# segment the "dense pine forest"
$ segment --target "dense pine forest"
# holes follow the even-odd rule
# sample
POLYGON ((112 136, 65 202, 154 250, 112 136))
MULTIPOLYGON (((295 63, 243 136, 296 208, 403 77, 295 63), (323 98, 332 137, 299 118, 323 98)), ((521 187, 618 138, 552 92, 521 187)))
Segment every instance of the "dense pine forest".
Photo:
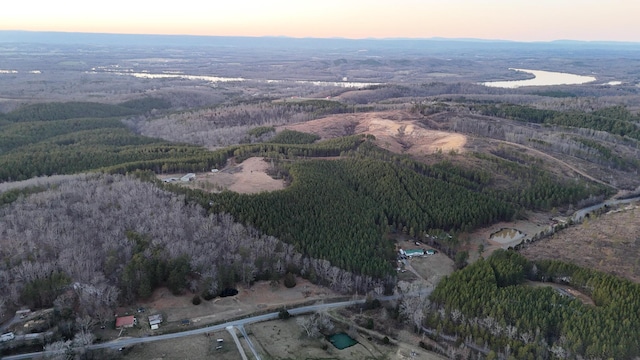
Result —
POLYGON ((517 359, 562 358, 636 358, 640 353, 640 345, 637 340, 640 333, 639 305, 640 286, 604 273, 556 261, 529 262, 519 254, 500 250, 485 260, 480 260, 442 280, 431 296, 431 307, 424 324, 440 333, 453 335, 490 350, 489 357, 501 356, 517 359), (570 285, 592 298, 596 305, 588 305, 564 291, 554 289, 550 286, 542 287, 527 286, 527 281, 546 282, 570 285))

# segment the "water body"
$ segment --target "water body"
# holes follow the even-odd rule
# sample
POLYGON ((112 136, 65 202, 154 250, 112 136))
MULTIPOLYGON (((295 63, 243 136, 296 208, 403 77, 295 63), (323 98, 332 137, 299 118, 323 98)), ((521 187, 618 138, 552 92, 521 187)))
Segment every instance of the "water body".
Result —
POLYGON ((358 342, 345 333, 338 333, 329 337, 329 340, 337 349, 342 350, 346 348, 350 347, 358 343, 358 342))
POLYGON ((504 244, 509 243, 513 241, 522 239, 526 235, 520 231, 516 229, 510 228, 504 228, 490 235, 490 239, 499 243, 504 244))
POLYGON ((583 84, 595 81, 597 79, 592 76, 585 76, 559 72, 555 72, 536 70, 520 69, 510 68, 510 70, 527 73, 534 75, 534 79, 506 81, 500 81, 484 82, 480 84, 490 87, 507 88, 517 88, 527 86, 540 86, 563 85, 576 85, 583 84))
MULTIPOLYGON (((334 82, 322 81, 300 80, 268 80, 248 79, 240 77, 222 77, 202 75, 191 75, 179 73, 159 73, 115 71, 103 71, 106 73, 131 76, 139 78, 158 79, 165 79, 172 78, 176 79, 199 80, 213 83, 234 82, 244 82, 248 81, 268 83, 280 83, 284 84, 288 83, 297 84, 311 84, 309 85, 328 87, 326 86, 349 88, 364 88, 370 86, 380 85, 382 83, 370 83, 360 82, 338 81, 334 82)), ((93 74, 102 73, 98 71, 87 72, 93 74)))

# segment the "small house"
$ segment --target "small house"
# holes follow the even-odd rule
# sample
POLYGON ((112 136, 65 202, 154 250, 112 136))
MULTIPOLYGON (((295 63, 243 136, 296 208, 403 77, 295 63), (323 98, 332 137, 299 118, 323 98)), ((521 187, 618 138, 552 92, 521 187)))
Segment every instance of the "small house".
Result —
POLYGON ((411 249, 407 250, 404 250, 404 254, 408 257, 418 256, 422 256, 425 254, 423 249, 411 249))
POLYGON ((132 315, 128 316, 118 317, 116 319, 116 323, 115 327, 118 328, 130 328, 137 324, 137 319, 132 315))

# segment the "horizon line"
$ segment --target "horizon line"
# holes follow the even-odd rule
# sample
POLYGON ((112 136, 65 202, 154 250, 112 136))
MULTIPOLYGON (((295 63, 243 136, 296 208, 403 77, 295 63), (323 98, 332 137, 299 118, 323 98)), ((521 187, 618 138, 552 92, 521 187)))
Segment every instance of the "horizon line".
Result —
POLYGON ((438 36, 432 37, 368 37, 356 38, 335 36, 331 37, 296 36, 286 35, 212 35, 190 34, 147 33, 128 33, 106 32, 71 31, 49 30, 32 30, 10 29, 0 29, 0 33, 9 32, 52 34, 106 35, 111 36, 136 36, 181 37, 212 38, 275 38, 301 40, 337 40, 360 41, 366 40, 375 41, 422 41, 426 40, 437 41, 461 41, 484 42, 525 43, 558 43, 565 42, 599 44, 607 43, 624 44, 640 44, 640 41, 608 40, 584 40, 570 39, 536 40, 518 40, 494 38, 447 37, 442 37, 438 36))

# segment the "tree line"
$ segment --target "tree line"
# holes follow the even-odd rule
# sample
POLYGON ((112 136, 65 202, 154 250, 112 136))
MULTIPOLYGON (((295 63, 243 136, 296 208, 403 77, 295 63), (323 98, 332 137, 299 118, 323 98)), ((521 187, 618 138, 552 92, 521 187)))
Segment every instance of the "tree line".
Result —
POLYGON ((11 122, 63 120, 77 118, 97 118, 120 117, 137 114, 143 114, 154 109, 168 109, 171 105, 167 100, 159 98, 142 98, 131 100, 118 104, 109 104, 90 102, 62 102, 41 103, 26 105, 19 108, 2 116, 11 122))

